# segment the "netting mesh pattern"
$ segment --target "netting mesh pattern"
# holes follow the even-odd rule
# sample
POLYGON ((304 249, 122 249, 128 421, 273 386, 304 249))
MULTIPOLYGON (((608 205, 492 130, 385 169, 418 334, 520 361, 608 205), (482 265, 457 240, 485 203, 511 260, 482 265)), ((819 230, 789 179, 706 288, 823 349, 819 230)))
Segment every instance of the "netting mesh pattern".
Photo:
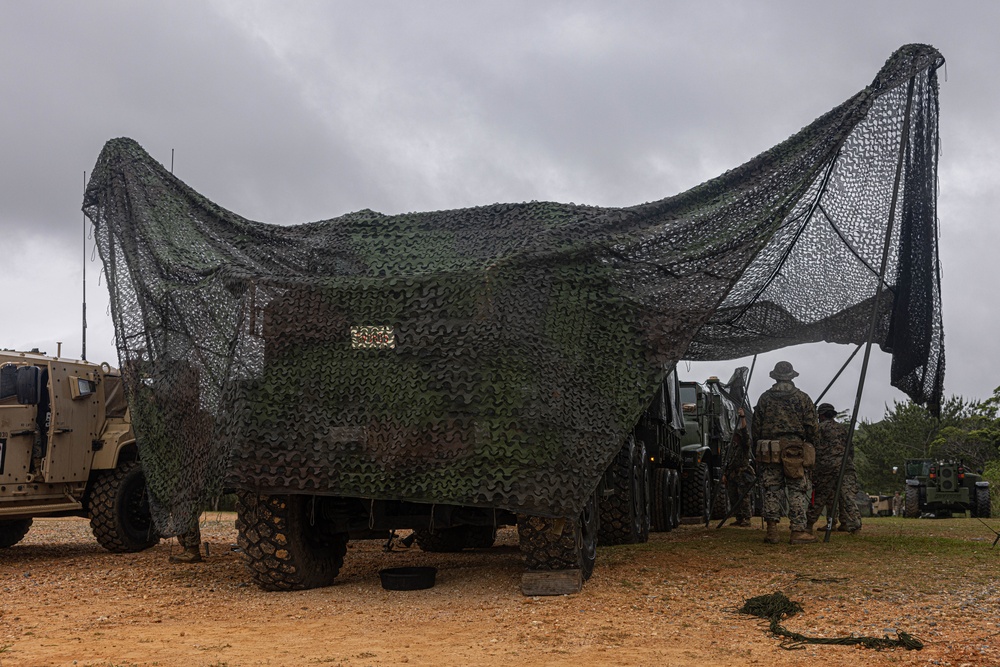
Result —
POLYGON ((574 516, 667 373, 679 359, 725 359, 809 341, 860 342, 867 337, 890 210, 895 217, 876 341, 893 354, 892 382, 916 400, 936 407, 941 398, 944 359, 936 240, 937 70, 944 60, 932 47, 911 44, 894 53, 871 85, 773 149, 679 196, 623 209, 536 202, 389 216, 366 210, 314 223, 285 227, 250 221, 212 203, 179 180, 128 138, 106 143, 85 193, 84 210, 94 225, 108 280, 119 355, 158 527, 167 535, 185 530, 203 501, 227 485, 269 492, 313 493, 495 507, 554 516, 574 516))

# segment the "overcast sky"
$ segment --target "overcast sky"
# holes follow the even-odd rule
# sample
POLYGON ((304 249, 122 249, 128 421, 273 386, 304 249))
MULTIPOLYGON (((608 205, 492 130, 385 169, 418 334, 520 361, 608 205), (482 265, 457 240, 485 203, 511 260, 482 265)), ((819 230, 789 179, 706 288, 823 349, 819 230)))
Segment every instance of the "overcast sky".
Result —
MULTIPOLYGON (((943 53, 939 208, 946 354, 946 393, 986 399, 1000 382, 994 338, 1000 324, 999 300, 992 291, 1000 252, 1000 158, 1000 2, 711 2, 538 2, 279 2, 236 0, 149 2, 0 2, 0 348, 55 350, 60 340, 64 356, 80 357, 82 278, 86 266, 88 317, 87 358, 117 364, 106 286, 80 211, 84 181, 106 140, 124 135, 134 139, 188 184, 223 207, 258 221, 287 224, 331 218, 366 207, 388 214, 537 200, 620 206, 665 198, 722 173, 776 144, 867 85, 897 46, 912 42, 930 43, 943 53)), ((822 343, 760 356, 751 390, 755 396, 770 384, 767 373, 778 359, 789 358, 802 374, 797 384, 816 398, 854 348, 822 343)), ((886 403, 904 396, 889 385, 888 356, 875 349, 861 416, 880 420, 886 403)), ((854 403, 861 355, 825 398, 846 409, 854 403)), ((682 380, 728 375, 741 361, 681 366, 682 380)))

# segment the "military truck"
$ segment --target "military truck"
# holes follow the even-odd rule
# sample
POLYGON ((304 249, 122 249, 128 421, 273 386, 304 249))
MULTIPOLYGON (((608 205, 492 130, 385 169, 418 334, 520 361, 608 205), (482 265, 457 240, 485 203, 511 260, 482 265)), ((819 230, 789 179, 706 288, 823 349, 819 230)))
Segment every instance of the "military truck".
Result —
POLYGON ((968 510, 972 517, 990 518, 991 514, 990 487, 988 482, 959 461, 924 458, 905 460, 906 485, 904 517, 913 518, 929 515, 940 518, 950 517, 955 511, 964 514, 968 510))
POLYGON ((0 350, 0 548, 12 547, 24 538, 36 517, 88 516, 95 537, 102 546, 112 552, 138 552, 154 545, 161 539, 151 520, 145 483, 122 386, 121 374, 108 365, 48 356, 36 350, 29 352, 0 350))
MULTIPOLYGON (((853 341, 860 336, 856 321, 872 294, 855 289, 856 280, 825 281, 825 297, 804 303, 798 294, 830 272, 830 262, 814 262, 827 211, 846 211, 857 238, 878 239, 886 219, 866 202, 905 193, 903 228, 914 232, 920 256, 936 258, 935 205, 937 70, 944 58, 927 45, 907 45, 894 54, 870 86, 781 145, 685 193, 633 206, 608 207, 540 201, 389 215, 366 209, 313 223, 286 226, 255 222, 228 210, 197 193, 126 137, 107 142, 92 172, 83 200, 106 268, 119 357, 125 367, 136 430, 147 452, 178 450, 196 466, 150 458, 144 464, 152 485, 177 481, 154 505, 157 519, 189 514, 222 484, 239 489, 239 539, 253 576, 264 588, 308 588, 332 583, 342 563, 350 533, 410 525, 433 536, 447 531, 451 544, 484 544, 497 524, 516 521, 528 568, 584 571, 592 565, 603 476, 631 439, 650 445, 634 432, 670 367, 680 359, 722 360, 815 340, 853 341), (875 167, 905 152, 911 159, 905 172, 871 179, 875 167), (133 370, 133 362, 146 358, 153 372, 149 388, 133 370), (204 419, 187 420, 189 400, 204 411, 204 419), (168 367, 183 362, 193 370, 169 374, 168 367), (771 288, 780 272, 783 289, 771 288)), ((900 363, 925 364, 925 377, 941 377, 940 309, 900 309, 912 291, 937 303, 939 271, 918 271, 893 294, 913 337, 885 335, 900 363)), ((915 402, 937 405, 940 384, 896 379, 915 402)), ((720 468, 710 441, 702 440, 689 458, 693 468, 720 468)), ((871 267, 839 264, 851 276, 867 276, 871 267)), ((670 471, 656 473, 670 498, 670 471)), ((632 444, 628 460, 644 459, 632 444)))
POLYGON ((684 431, 681 441, 681 450, 683 461, 682 476, 682 516, 700 522, 724 518, 729 512, 729 495, 726 488, 725 471, 739 439, 749 437, 746 431, 750 409, 746 401, 744 388, 747 369, 741 367, 726 385, 713 375, 703 384, 695 382, 681 382, 680 388, 684 419, 684 431))
POLYGON ((680 386, 676 371, 672 371, 663 382, 660 389, 605 473, 598 490, 599 531, 598 540, 602 546, 646 542, 651 531, 665 532, 679 526, 681 516, 681 438, 684 431, 684 423, 680 401, 680 386))
POLYGON ((341 568, 348 540, 384 538, 398 530, 412 529, 411 539, 425 552, 449 552, 488 548, 494 544, 498 526, 517 526, 520 548, 529 571, 567 570, 577 572, 583 581, 593 572, 597 545, 645 542, 651 530, 668 531, 680 524, 681 479, 679 396, 676 374, 671 373, 612 461, 577 521, 477 507, 347 497, 262 494, 247 490, 237 490, 237 520, 238 538, 249 573, 257 585, 266 590, 290 590, 329 585, 341 568))

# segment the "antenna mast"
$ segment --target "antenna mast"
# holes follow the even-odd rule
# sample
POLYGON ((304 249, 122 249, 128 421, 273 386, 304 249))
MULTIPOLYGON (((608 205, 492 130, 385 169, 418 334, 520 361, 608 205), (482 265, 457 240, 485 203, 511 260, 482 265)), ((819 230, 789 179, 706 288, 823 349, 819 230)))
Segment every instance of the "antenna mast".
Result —
MULTIPOLYGON (((86 236, 87 238, 87 220, 85 212, 83 218, 83 281, 82 304, 82 341, 81 360, 86 361, 86 335, 87 327, 86 304, 86 273, 87 251, 86 236)), ((86 190, 86 169, 83 173, 84 179, 84 190, 86 190)))

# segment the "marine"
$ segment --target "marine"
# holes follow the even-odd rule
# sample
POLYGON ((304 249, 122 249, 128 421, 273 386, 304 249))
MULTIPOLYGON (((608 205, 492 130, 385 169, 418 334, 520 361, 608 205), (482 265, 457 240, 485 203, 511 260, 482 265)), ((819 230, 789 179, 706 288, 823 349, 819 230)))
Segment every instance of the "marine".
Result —
MULTIPOLYGON (((826 507, 828 519, 834 503, 837 483, 843 460, 847 452, 848 431, 846 426, 835 419, 837 412, 833 405, 824 402, 817 408, 819 420, 819 436, 816 443, 816 465, 812 476, 815 493, 814 500, 807 513, 807 525, 810 533, 824 506, 826 507)), ((838 531, 845 531, 853 534, 860 530, 862 525, 860 513, 854 500, 858 490, 857 478, 852 456, 848 456, 840 496, 837 503, 839 524, 838 531)))
POLYGON ((178 535, 177 538, 182 550, 179 554, 170 555, 168 559, 170 563, 176 563, 189 564, 202 562, 202 558, 200 548, 202 542, 199 525, 196 523, 192 529, 184 533, 178 535))
POLYGON ((777 528, 782 514, 782 496, 787 494, 791 544, 816 542, 816 538, 808 530, 807 518, 810 490, 809 470, 815 464, 815 449, 813 444, 818 436, 819 426, 815 406, 809 396, 795 386, 793 379, 799 375, 789 361, 779 361, 769 375, 776 383, 760 396, 753 417, 753 434, 755 438, 755 450, 763 487, 763 517, 768 527, 764 542, 775 543, 779 541, 777 528))
POLYGON ((756 479, 753 466, 751 452, 752 443, 747 432, 746 417, 744 411, 741 407, 738 412, 739 420, 739 426, 732 443, 732 457, 725 472, 727 483, 726 487, 735 520, 733 525, 741 527, 749 527, 752 514, 751 500, 749 490, 756 479))

